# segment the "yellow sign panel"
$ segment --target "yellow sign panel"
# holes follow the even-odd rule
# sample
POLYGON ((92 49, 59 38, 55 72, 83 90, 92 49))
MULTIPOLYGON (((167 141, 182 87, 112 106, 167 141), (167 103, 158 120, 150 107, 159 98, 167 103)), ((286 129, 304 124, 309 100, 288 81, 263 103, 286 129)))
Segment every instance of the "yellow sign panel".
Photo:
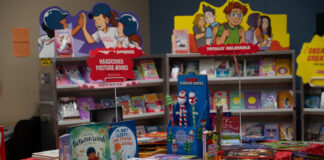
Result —
POLYGON ((41 61, 41 66, 50 66, 51 65, 51 61, 50 58, 42 58, 41 61))

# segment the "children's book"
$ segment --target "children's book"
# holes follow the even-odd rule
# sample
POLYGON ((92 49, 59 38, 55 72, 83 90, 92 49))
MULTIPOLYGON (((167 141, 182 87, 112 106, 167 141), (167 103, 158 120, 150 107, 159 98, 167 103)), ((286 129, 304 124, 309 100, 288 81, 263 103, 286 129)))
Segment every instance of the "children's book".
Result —
POLYGON ((275 68, 275 62, 273 58, 261 58, 259 64, 259 76, 274 76, 276 75, 275 68))
POLYGON ((63 118, 79 117, 80 115, 79 108, 78 110, 78 105, 76 101, 77 101, 75 97, 60 97, 59 100, 59 108, 62 114, 63 118))
POLYGON ((199 66, 198 61, 187 61, 185 62, 184 63, 184 74, 194 73, 196 75, 200 74, 199 73, 199 66))
POLYGON ((277 106, 277 92, 275 91, 261 91, 261 108, 264 109, 275 109, 279 108, 277 106))
POLYGON ((222 133, 223 134, 239 134, 240 132, 240 118, 237 116, 223 116, 222 133))
POLYGON ((159 112, 164 110, 162 108, 160 102, 158 98, 158 95, 155 93, 151 93, 153 94, 145 94, 143 95, 144 97, 145 102, 146 106, 146 111, 149 112, 159 112))
POLYGON ((246 135, 249 136, 261 136, 263 135, 263 131, 262 124, 260 123, 246 123, 246 135))
POLYGON ((78 107, 80 114, 80 118, 83 120, 89 120, 90 118, 89 112, 91 109, 95 109, 95 104, 94 99, 90 96, 88 97, 77 97, 77 101, 78 107))
POLYGON ((230 75, 230 66, 229 61, 225 60, 219 61, 220 60, 216 60, 215 63, 215 76, 218 77, 229 77, 230 75))
POLYGON ((273 159, 274 157, 275 151, 271 150, 263 149, 246 149, 242 150, 235 150, 225 151, 223 154, 222 158, 227 159, 239 159, 243 160, 248 159, 248 160, 253 159, 273 159))
POLYGON ((217 156, 220 149, 220 136, 218 132, 214 131, 208 131, 203 133, 203 157, 205 158, 202 158, 207 160, 212 159, 217 156))
POLYGON ((268 123, 264 124, 264 136, 269 140, 279 140, 279 125, 277 124, 273 124, 268 123))
POLYGON ((259 100, 260 102, 260 93, 258 92, 246 92, 245 91, 244 96, 245 109, 259 109, 260 104, 259 100))
POLYGON ((103 107, 104 108, 110 108, 115 107, 115 104, 113 99, 107 98, 102 98, 101 100, 100 98, 100 103, 103 107))
POLYGON ((184 66, 183 62, 179 61, 173 61, 175 62, 171 62, 171 65, 170 78, 177 78, 179 74, 180 75, 184 74, 184 66))
POLYGON ((223 111, 228 111, 229 109, 229 92, 227 91, 214 91, 212 95, 212 110, 215 110, 216 111, 217 106, 221 106, 223 107, 223 111))
POLYGON ((320 108, 324 109, 324 92, 321 93, 320 107, 320 108))
POLYGON ((149 133, 159 131, 159 127, 157 126, 146 126, 146 132, 149 133))
POLYGON ((71 139, 72 152, 72 159, 75 160, 83 160, 90 159, 94 160, 105 159, 111 159, 111 152, 110 154, 111 149, 108 131, 108 125, 105 123, 95 123, 91 124, 83 125, 71 128, 68 129, 70 135, 71 133, 72 141, 71 139))
POLYGON ((5 139, 4 141, 5 137, 4 134, 4 130, 3 126, 0 126, 0 158, 1 160, 5 160, 6 158, 5 143, 5 139))
POLYGON ((123 115, 135 114, 134 109, 131 105, 130 96, 128 95, 123 95, 125 96, 121 96, 117 97, 117 106, 121 106, 123 111, 123 115))
POLYGON ((145 101, 143 96, 135 96, 131 97, 131 102, 132 106, 134 109, 135 114, 141 114, 146 112, 145 101))
POLYGON ((294 136, 294 131, 291 124, 285 123, 284 124, 280 124, 280 140, 285 141, 289 141, 293 140, 294 136))
POLYGON ((72 39, 72 35, 71 30, 67 29, 58 29, 60 30, 55 30, 55 34, 56 50, 58 55, 62 57, 72 57, 73 51, 72 39))
POLYGON ((247 62, 246 71, 246 75, 249 76, 259 76, 259 62, 255 61, 256 62, 251 61, 249 62, 247 62))
POLYGON ((102 82, 104 81, 100 80, 95 81, 91 79, 90 74, 91 68, 87 66, 89 65, 85 64, 83 65, 81 65, 80 68, 80 72, 83 78, 86 83, 104 83, 102 82))
POLYGON ((214 59, 200 59, 199 62, 199 71, 200 75, 207 75, 209 79, 210 78, 215 78, 215 72, 214 59))
POLYGON ((295 160, 324 160, 324 156, 317 155, 308 153, 301 152, 295 151, 292 153, 292 159, 295 160))
POLYGON ((144 136, 146 133, 145 126, 143 125, 139 125, 141 126, 136 126, 136 132, 138 137, 144 136))
MULTIPOLYGON (((139 74, 134 76, 136 76, 140 79, 138 80, 142 80, 143 78, 143 74, 140 63, 136 63, 136 68, 138 73, 139 74)), ((135 73, 134 72, 134 74, 135 74, 135 73)))
POLYGON ((135 80, 141 80, 142 79, 139 71, 137 70, 133 70, 135 76, 135 80))
POLYGON ((279 58, 281 59, 276 59, 275 66, 276 64, 275 68, 276 66, 276 75, 279 76, 286 76, 291 75, 291 60, 289 59, 279 58))
POLYGON ((172 41, 172 49, 174 54, 178 54, 189 53, 190 51, 189 43, 189 39, 188 30, 173 30, 172 41))
POLYGON ((242 92, 240 97, 239 95, 239 92, 230 92, 230 110, 237 110, 244 109, 244 95, 242 92))
POLYGON ((57 86, 62 85, 66 85, 70 84, 70 82, 66 74, 65 73, 64 66, 60 65, 57 65, 56 68, 56 84, 57 86))
POLYGON ((305 108, 320 108, 320 97, 318 96, 306 96, 305 99, 304 104, 305 108))
MULTIPOLYGON (((236 66, 234 61, 231 61, 230 64, 230 77, 238 77, 239 75, 236 70, 236 66)), ((238 68, 240 72, 240 76, 243 76, 243 62, 241 61, 236 62, 238 63, 238 68)))
POLYGON ((146 80, 150 80, 159 79, 159 77, 155 64, 154 60, 150 59, 152 60, 143 60, 139 62, 141 67, 141 71, 143 75, 143 79, 146 80))
POLYGON ((72 148, 71 144, 72 140, 71 134, 65 134, 59 137, 60 141, 59 146, 60 144, 59 153, 60 160, 71 160, 72 158, 72 148))
POLYGON ((67 76, 71 84, 84 84, 85 82, 79 70, 79 67, 75 65, 66 65, 65 67, 64 65, 65 73, 67 76))
POLYGON ((293 108, 294 103, 293 100, 293 91, 289 90, 287 91, 279 91, 278 94, 278 101, 279 101, 278 105, 279 103, 278 107, 279 109, 284 108, 293 108))

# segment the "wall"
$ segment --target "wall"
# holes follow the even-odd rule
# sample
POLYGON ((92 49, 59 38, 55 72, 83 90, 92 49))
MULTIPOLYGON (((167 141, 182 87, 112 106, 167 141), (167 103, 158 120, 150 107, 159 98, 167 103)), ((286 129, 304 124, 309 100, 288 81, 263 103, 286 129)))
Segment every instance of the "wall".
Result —
MULTIPOLYGON (((51 6, 58 6, 65 10, 69 11, 71 15, 75 15, 78 11, 83 9, 90 11, 95 3, 104 1, 96 0, 31 0, 27 1, 11 0, 0 0, 0 34, 2 38, 0 45, 1 50, 0 57, 0 125, 3 124, 13 123, 21 119, 27 119, 36 113, 37 113, 39 96, 38 80, 39 62, 37 48, 37 40, 39 36, 39 14, 44 9, 51 6), (12 27, 25 27, 30 29, 30 49, 31 55, 28 57, 18 58, 13 56, 12 41, 12 27)), ((141 18, 140 25, 142 35, 144 43, 144 50, 147 54, 150 49, 149 24, 149 0, 111 0, 103 2, 108 3, 111 7, 119 12, 129 11, 135 13, 141 18)))

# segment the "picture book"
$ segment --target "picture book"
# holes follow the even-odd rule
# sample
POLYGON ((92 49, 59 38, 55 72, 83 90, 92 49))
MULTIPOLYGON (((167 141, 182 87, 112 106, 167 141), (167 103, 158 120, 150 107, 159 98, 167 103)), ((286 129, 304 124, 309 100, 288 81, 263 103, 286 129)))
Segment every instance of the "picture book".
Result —
POLYGON ((102 98, 101 100, 100 98, 100 103, 103 107, 104 108, 110 108, 115 107, 115 104, 113 99, 109 98, 102 98))
POLYGON ((307 108, 320 108, 320 97, 318 96, 306 96, 304 102, 304 107, 307 108))
POLYGON ((246 135, 249 136, 262 136, 263 134, 263 128, 261 123, 246 123, 246 135))
POLYGON ((157 126, 146 126, 146 132, 149 133, 159 131, 159 127, 157 126))
POLYGON ((279 109, 284 108, 293 108, 294 103, 293 100, 293 91, 291 90, 287 90, 289 91, 279 91, 278 94, 278 107, 279 109))
POLYGON ((239 96, 239 92, 230 92, 230 110, 237 110, 244 109, 244 93, 241 93, 241 96, 239 96))
POLYGON ((221 149, 224 150, 235 150, 240 149, 242 144, 240 140, 240 135, 238 134, 223 134, 221 139, 220 146, 221 144, 221 149))
POLYGON ((218 77, 229 77, 230 75, 230 66, 229 61, 225 60, 219 61, 220 60, 216 60, 215 63, 215 76, 218 77))
POLYGON ((259 109, 260 104, 259 100, 260 102, 260 93, 258 92, 245 92, 244 95, 244 103, 245 109, 259 109))
POLYGON ((141 80, 142 78, 139 71, 137 70, 133 70, 135 76, 135 80, 141 80))
POLYGON ((141 126, 136 126, 136 131, 137 137, 140 137, 145 135, 146 133, 145 126, 143 125, 139 125, 141 126))
POLYGON ((295 151, 292 153, 292 160, 324 160, 324 156, 317 155, 308 153, 301 152, 295 151))
POLYGON ((86 120, 90 119, 89 111, 92 109, 95 109, 95 104, 94 99, 90 96, 86 97, 78 97, 76 98, 78 106, 79 111, 80 113, 80 117, 82 120, 86 120))
POLYGON ((200 59, 199 62, 199 74, 202 75, 207 75, 209 79, 211 78, 215 78, 215 72, 214 59, 200 59))
POLYGON ((275 65, 276 71, 276 75, 279 76, 286 76, 291 75, 291 60, 289 59, 279 58, 281 59, 276 59, 275 65))
POLYGON ((264 109, 275 109, 279 108, 277 106, 277 92, 275 91, 261 91, 261 108, 264 109))
POLYGON ((163 111, 162 107, 158 98, 158 95, 155 93, 151 93, 153 94, 145 94, 143 95, 144 97, 146 107, 146 111, 149 112, 158 112, 163 111))
POLYGON ((242 159, 240 160, 249 159, 273 159, 274 157, 275 151, 271 150, 263 149, 244 149, 242 150, 234 150, 224 151, 222 158, 227 159, 242 159))
POLYGON ((155 64, 154 60, 150 59, 152 60, 143 60, 139 62, 141 67, 141 70, 143 77, 144 80, 150 80, 159 79, 159 77, 155 64))
POLYGON ((186 75, 190 73, 195 73, 193 74, 198 75, 199 73, 199 66, 198 61, 188 61, 184 62, 184 74, 186 74, 186 75))
POLYGON ((66 65, 65 67, 64 65, 65 73, 67 76, 71 84, 84 84, 85 82, 79 70, 79 67, 75 65, 66 65))
POLYGON ((264 123, 264 136, 269 140, 279 140, 279 124, 270 123, 266 123, 265 125, 264 123))
POLYGON ((124 160, 135 157, 138 157, 138 150, 137 141, 136 128, 135 121, 124 121, 122 122, 109 124, 108 128, 109 134, 109 138, 110 146, 111 155, 110 153, 111 160, 119 160, 123 159, 124 160))
POLYGON ((223 116, 222 133, 223 134, 239 134, 240 132, 240 118, 237 116, 223 116))
POLYGON ((121 96, 117 97, 117 106, 121 106, 123 111, 123 115, 135 114, 133 107, 131 105, 130 96, 128 95, 123 95, 125 96, 121 96))
POLYGON ((70 82, 66 74, 65 73, 64 66, 60 65, 57 65, 56 68, 56 84, 57 86, 62 85, 66 85, 70 84, 70 82))
POLYGON ((86 84, 87 83, 104 83, 102 82, 104 81, 100 80, 95 81, 91 79, 90 74, 91 68, 87 66, 89 65, 85 64, 83 65, 81 65, 80 68, 80 72, 86 84))
POLYGON ((259 76, 259 62, 255 61, 256 62, 252 61, 249 61, 251 62, 247 62, 246 67, 246 76, 259 76))
MULTIPOLYGON (((143 78, 143 73, 141 67, 139 63, 136 63, 136 67, 138 74, 139 75, 134 75, 139 77, 136 77, 140 79, 138 80, 142 80, 143 78)), ((134 74, 135 74, 135 73, 134 72, 134 74)))
POLYGON ((61 97, 57 100, 59 100, 58 105, 59 103, 59 109, 63 117, 63 118, 78 117, 80 116, 80 113, 78 107, 77 101, 75 97, 61 97))
POLYGON ((4 127, 2 126, 0 126, 0 158, 1 160, 5 160, 6 158, 5 144, 4 127))
POLYGON ((217 106, 221 106, 223 107, 223 111, 228 111, 229 109, 229 92, 227 91, 214 91, 212 94, 212 110, 215 110, 216 111, 217 106))
POLYGON ((72 157, 72 148, 71 144, 72 140, 71 134, 65 134, 59 137, 60 143, 59 142, 60 147, 59 150, 59 154, 60 160, 70 160, 72 159, 71 155, 72 157))
MULTIPOLYGON (((230 77, 238 77, 239 75, 236 70, 236 66, 234 61, 231 61, 230 64, 230 77)), ((236 62, 238 63, 238 68, 240 72, 240 76, 243 76, 243 62, 241 61, 236 62)))
POLYGON ((141 114, 146 112, 145 101, 143 96, 135 96, 131 97, 131 102, 132 106, 134 109, 135 114, 141 114))
POLYGON ((68 129, 68 133, 71 134, 72 158, 74 160, 98 159, 111 159, 111 152, 110 142, 108 134, 108 125, 105 123, 95 123, 91 124, 83 125, 71 128, 68 129))
POLYGON ((60 30, 55 30, 55 35, 56 51, 58 55, 63 57, 67 57, 68 54, 70 58, 71 56, 72 58, 73 50, 72 39, 72 35, 71 30, 67 29, 58 29, 60 30), (66 56, 63 56, 64 55, 66 56))
POLYGON ((165 99, 165 95, 162 93, 158 93, 158 98, 161 105, 164 106, 164 105, 165 101, 164 103, 165 99))
POLYGON ((289 141, 293 140, 294 136, 294 131, 291 124, 285 123, 284 124, 280 124, 280 140, 285 141, 289 141))
POLYGON ((180 75, 184 74, 184 66, 183 62, 179 61, 173 61, 175 62, 171 62, 171 65, 170 78, 177 78, 179 74, 180 75))
POLYGON ((174 54, 178 54, 189 53, 190 51, 189 43, 189 39, 188 30, 173 30, 172 43, 172 49, 174 54))
POLYGON ((220 136, 218 132, 214 131, 207 131, 203 133, 203 159, 209 160, 207 159, 212 159, 218 155, 218 151, 220 150, 220 136))
POLYGON ((274 76, 276 75, 275 70, 275 62, 273 58, 261 58, 259 64, 259 76, 274 76))

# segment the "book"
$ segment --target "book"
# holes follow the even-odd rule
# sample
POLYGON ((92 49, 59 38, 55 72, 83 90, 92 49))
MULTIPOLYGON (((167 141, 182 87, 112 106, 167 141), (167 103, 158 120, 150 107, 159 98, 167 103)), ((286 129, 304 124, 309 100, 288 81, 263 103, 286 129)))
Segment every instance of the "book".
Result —
POLYGON ((262 136, 263 134, 263 130, 262 125, 263 124, 259 123, 255 122, 257 123, 246 123, 246 135, 249 136, 262 136))
POLYGON ((171 62, 170 78, 176 78, 177 80, 178 75, 180 75, 184 74, 184 66, 183 62, 179 61, 173 61, 175 62, 171 62))
POLYGON ((230 110, 237 110, 244 109, 244 93, 241 93, 241 96, 239 96, 239 92, 230 92, 230 110))
POLYGON ((189 37, 188 30, 173 30, 172 41, 172 53, 177 54, 189 53, 190 52, 189 41, 189 37))
POLYGON ((290 59, 280 58, 281 59, 276 59, 275 63, 276 73, 277 76, 286 76, 291 75, 291 61, 290 59))
POLYGON ((80 68, 80 72, 86 84, 87 83, 103 83, 103 82, 102 80, 98 80, 96 81, 92 80, 90 76, 91 68, 87 66, 89 65, 85 64, 83 65, 81 65, 80 68))
POLYGON ((279 125, 277 124, 273 124, 268 123, 264 124, 264 136, 269 140, 279 140, 279 125))
POLYGON ((240 118, 237 116, 223 116, 222 133, 223 134, 239 134, 240 132, 240 118))
POLYGON ((59 85, 66 85, 70 84, 70 82, 66 74, 65 73, 64 66, 60 65, 57 65, 56 68, 56 83, 57 87, 59 85))
POLYGON ((5 160, 6 158, 5 143, 4 128, 3 126, 0 126, 0 158, 1 160, 5 160))
POLYGON ((115 107, 115 104, 113 99, 109 98, 102 98, 101 100, 100 98, 100 103, 103 107, 104 108, 110 108, 115 107))
POLYGON ((79 70, 79 67, 75 65, 66 65, 65 67, 64 65, 65 73, 67 76, 71 84, 84 84, 85 82, 79 70))
POLYGON ((162 107, 158 98, 158 95, 156 93, 152 93, 150 94, 145 94, 143 95, 144 97, 146 107, 146 111, 149 112, 158 112, 163 111, 162 107))
POLYGON ((50 150, 46 151, 38 152, 32 154, 32 158, 36 159, 45 160, 57 160, 59 157, 59 149, 54 149, 56 150, 50 150))
POLYGON ((149 133, 159 131, 159 127, 157 126, 146 126, 146 132, 149 133))
POLYGON ((111 150, 110 144, 111 144, 109 139, 108 130, 108 125, 105 123, 92 123, 94 124, 80 125, 82 126, 73 127, 68 129, 68 133, 71 134, 72 155, 72 159, 105 159, 111 159, 110 148, 111 150))
POLYGON ((260 101, 259 103, 260 99, 260 93, 258 92, 245 92, 244 95, 244 103, 245 109, 259 109, 260 101))
POLYGON ((59 150, 59 154, 60 160, 71 160, 72 158, 72 148, 71 144, 72 140, 71 134, 65 134, 59 137, 60 142, 59 145, 60 145, 59 150))
POLYGON ((311 95, 305 97, 304 106, 306 108, 320 108, 320 97, 318 96, 309 96, 311 95))
POLYGON ((136 126, 136 131, 137 137, 140 137, 145 135, 146 133, 145 126, 143 125, 139 125, 141 126, 136 126))
POLYGON ((215 72, 214 59, 200 59, 199 62, 199 74, 202 75, 207 75, 209 79, 211 78, 215 78, 215 72))
POLYGON ((67 29, 57 29, 59 30, 55 30, 55 33, 56 51, 59 56, 61 56, 66 55, 64 56, 65 58, 68 54, 70 58, 71 57, 72 57, 73 52, 72 35, 71 30, 67 29))
POLYGON ((273 58, 261 58, 259 64, 259 76, 274 76, 276 75, 275 70, 275 62, 273 58))
POLYGON ((123 111, 123 115, 128 115, 133 114, 135 113, 133 107, 131 105, 130 96, 128 95, 123 95, 125 96, 121 96, 117 97, 117 106, 121 106, 123 111))
POLYGON ((292 141, 294 137, 294 131, 291 124, 285 123, 284 124, 280 124, 280 140, 285 141, 292 141))
POLYGON ((135 114, 141 114, 146 112, 145 101, 143 96, 135 96, 131 97, 131 102, 132 106, 134 109, 135 114))
POLYGON ((63 118, 79 117, 80 115, 79 109, 78 108, 77 99, 74 97, 61 97, 57 100, 59 100, 58 105, 59 105, 59 109, 61 113, 63 118))
POLYGON ((91 109, 95 109, 95 104, 94 99, 90 96, 86 96, 88 97, 78 97, 76 98, 78 106, 78 107, 80 114, 80 118, 83 120, 89 120, 90 118, 89 112, 91 109))
POLYGON ((228 91, 214 91, 212 94, 212 110, 215 110, 216 111, 217 106, 221 106, 223 107, 223 111, 228 111, 229 109, 229 95, 228 91))
POLYGON ((273 159, 276 151, 264 149, 244 149, 242 150, 234 150, 224 151, 222 158, 227 159, 242 159, 240 160, 249 159, 273 159))
POLYGON ((324 109, 324 92, 321 92, 321 97, 320 104, 320 108, 324 109))
POLYGON ((215 76, 218 77, 229 77, 230 75, 230 66, 229 61, 225 60, 219 61, 220 60, 216 60, 215 63, 215 76))
MULTIPOLYGON (((230 64, 230 73, 229 77, 238 77, 239 75, 236 70, 236 66, 234 61, 231 61, 230 64)), ((238 68, 240 72, 240 76, 243 76, 243 62, 241 61, 236 62, 238 63, 238 68)))
POLYGON ((292 159, 295 160, 324 160, 324 156, 317 155, 313 154, 307 153, 296 151, 295 150, 292 154, 292 159))
POLYGON ((277 92, 275 91, 261 91, 261 108, 264 109, 275 109, 279 108, 277 106, 277 92))
MULTIPOLYGON (((140 79, 138 80, 142 80, 143 78, 143 73, 141 67, 139 63, 136 63, 136 67, 138 74, 139 75, 134 75, 138 78, 140 79)), ((135 74, 135 73, 134 72, 134 74, 135 74)))
POLYGON ((202 159, 212 159, 212 158, 217 156, 220 149, 220 136, 218 132, 214 131, 207 131, 203 133, 203 156, 204 158, 202 159))
POLYGON ((294 103, 293 100, 293 91, 291 90, 287 90, 289 91, 279 91, 278 94, 278 107, 279 109, 286 108, 293 108, 294 103))
POLYGON ((186 75, 190 73, 195 73, 193 74, 198 75, 199 73, 199 66, 198 61, 188 61, 184 62, 184 74, 186 74, 186 75))
POLYGON ((139 71, 137 70, 133 70, 135 76, 135 80, 141 80, 142 78, 139 71))
POLYGON ((159 79, 159 77, 155 64, 154 60, 150 59, 151 60, 141 60, 139 63, 141 68, 141 72, 143 76, 143 80, 152 80, 159 79))
POLYGON ((249 76, 259 76, 259 62, 255 61, 255 62, 253 61, 249 61, 251 62, 247 62, 246 67, 246 75, 249 76))

